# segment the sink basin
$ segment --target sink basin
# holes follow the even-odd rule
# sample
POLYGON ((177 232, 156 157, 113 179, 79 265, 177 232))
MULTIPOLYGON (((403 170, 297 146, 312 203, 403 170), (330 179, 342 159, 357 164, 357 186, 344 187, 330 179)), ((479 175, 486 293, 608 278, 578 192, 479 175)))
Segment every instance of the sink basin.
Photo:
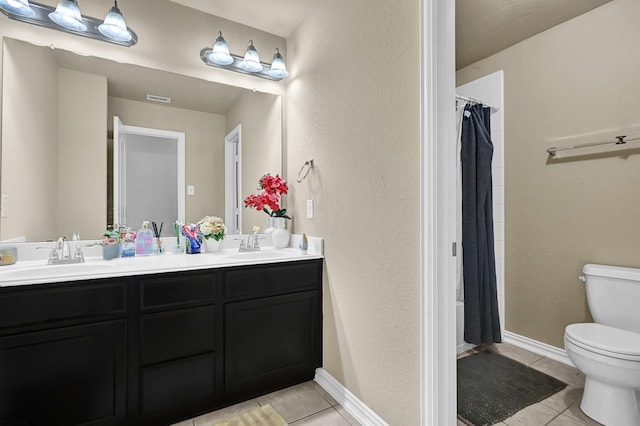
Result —
POLYGON ((94 263, 80 263, 76 264, 44 265, 8 267, 0 269, 0 283, 18 280, 35 280, 43 278, 56 277, 62 278, 66 277, 90 274, 94 274, 109 271, 110 268, 106 265, 102 265, 94 263))
POLYGON ((225 255, 225 259, 230 260, 244 260, 248 261, 253 260, 263 260, 278 258, 285 258, 293 256, 290 252, 284 251, 258 251, 256 252, 239 252, 232 254, 225 255))

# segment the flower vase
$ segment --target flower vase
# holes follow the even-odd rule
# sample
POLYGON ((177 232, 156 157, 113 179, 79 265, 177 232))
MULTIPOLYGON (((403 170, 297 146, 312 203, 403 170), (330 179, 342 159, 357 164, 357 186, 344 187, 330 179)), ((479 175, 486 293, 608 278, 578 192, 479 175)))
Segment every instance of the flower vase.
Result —
POLYGON ((277 218, 269 216, 267 219, 267 227, 264 231, 265 234, 272 234, 275 229, 275 219, 277 218))
POLYGON ((103 251, 103 259, 108 260, 115 258, 119 258, 120 256, 121 250, 121 246, 118 242, 118 244, 105 245, 102 247, 103 251))
POLYGON ((275 228, 272 233, 272 241, 275 248, 284 248, 288 246, 290 235, 289 231, 286 229, 286 225, 285 218, 281 217, 274 217, 274 222, 275 228))
POLYGON ((205 238, 204 241, 204 245, 207 253, 211 253, 215 252, 219 250, 220 241, 216 240, 213 238, 205 238))

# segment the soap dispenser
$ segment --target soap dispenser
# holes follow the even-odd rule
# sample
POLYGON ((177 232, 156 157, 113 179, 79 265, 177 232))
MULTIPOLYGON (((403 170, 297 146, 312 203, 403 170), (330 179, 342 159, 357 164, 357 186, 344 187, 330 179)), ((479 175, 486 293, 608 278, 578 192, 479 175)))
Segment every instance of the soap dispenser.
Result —
POLYGON ((149 255, 153 254, 153 233, 149 226, 149 221, 144 221, 141 228, 137 232, 135 241, 136 251, 136 255, 149 255))

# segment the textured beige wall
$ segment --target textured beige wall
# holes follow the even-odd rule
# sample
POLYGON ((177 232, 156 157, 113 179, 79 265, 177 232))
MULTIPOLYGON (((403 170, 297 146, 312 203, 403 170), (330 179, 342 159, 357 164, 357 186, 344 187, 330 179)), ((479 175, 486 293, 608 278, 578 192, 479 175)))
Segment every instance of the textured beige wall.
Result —
POLYGON ((224 152, 225 116, 145 103, 110 97, 108 113, 110 130, 113 125, 113 116, 117 115, 125 125, 137 126, 185 133, 185 147, 186 165, 185 184, 195 186, 195 196, 186 196, 186 222, 195 222, 206 215, 224 216, 224 152))
MULTIPOLYGON (((234 129, 238 124, 242 124, 242 199, 251 194, 256 194, 259 179, 266 173, 282 175, 282 97, 261 93, 247 93, 242 95, 226 115, 227 133, 234 129)), ((245 208, 242 212, 242 228, 244 233, 249 233, 254 225, 260 226, 264 230, 267 226, 267 215, 254 209, 245 208)))
POLYGON ((640 136, 640 104, 636 96, 640 91, 640 44, 640 3, 634 0, 615 0, 610 3, 461 70, 457 73, 458 85, 500 69, 504 69, 505 87, 506 318, 506 330, 558 347, 563 347, 563 335, 566 324, 590 320, 583 284, 577 279, 583 265, 589 262, 640 267, 638 252, 640 207, 640 143, 631 143, 620 153, 613 146, 585 151, 593 155, 566 154, 564 160, 548 161, 546 148, 612 139, 617 135, 640 136))
POLYGON ((77 231, 82 238, 98 238, 102 229, 106 226, 106 201, 107 161, 106 154, 107 124, 105 120, 107 113, 107 81, 106 77, 59 68, 58 73, 58 178, 57 203, 58 215, 58 237, 63 235, 69 238, 77 231))
POLYGON ((293 189, 289 204, 295 218, 295 232, 325 237, 324 325, 324 368, 391 425, 418 425, 420 420, 419 197, 419 1, 353 0, 327 0, 318 3, 316 11, 288 39, 288 65, 291 71, 286 104, 287 173, 293 189), (302 163, 313 158, 315 167, 300 185, 294 181, 302 163), (307 220, 306 199, 315 199, 315 219, 307 220))
POLYGON ((58 87, 57 66, 47 51, 19 48, 9 40, 3 52, 4 71, 3 76, 3 85, 5 99, 2 120, 2 169, 4 177, 0 193, 8 196, 8 217, 1 219, 0 238, 7 239, 24 235, 29 240, 41 241, 54 238, 57 232, 53 227, 57 217, 57 143, 58 127, 57 114, 50 114, 58 108, 58 87), (17 84, 20 76, 25 77, 32 83, 24 89, 21 84, 17 84), (53 221, 41 220, 43 217, 54 218, 53 221))

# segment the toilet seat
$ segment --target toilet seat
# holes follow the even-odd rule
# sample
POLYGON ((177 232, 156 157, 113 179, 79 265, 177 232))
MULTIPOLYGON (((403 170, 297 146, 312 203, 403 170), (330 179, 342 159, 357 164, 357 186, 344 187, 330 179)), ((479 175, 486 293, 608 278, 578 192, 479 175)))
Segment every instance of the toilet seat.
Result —
POLYGON ((579 323, 567 326, 565 330, 565 337, 569 342, 586 350, 615 358, 640 362, 640 334, 595 323, 579 323))

